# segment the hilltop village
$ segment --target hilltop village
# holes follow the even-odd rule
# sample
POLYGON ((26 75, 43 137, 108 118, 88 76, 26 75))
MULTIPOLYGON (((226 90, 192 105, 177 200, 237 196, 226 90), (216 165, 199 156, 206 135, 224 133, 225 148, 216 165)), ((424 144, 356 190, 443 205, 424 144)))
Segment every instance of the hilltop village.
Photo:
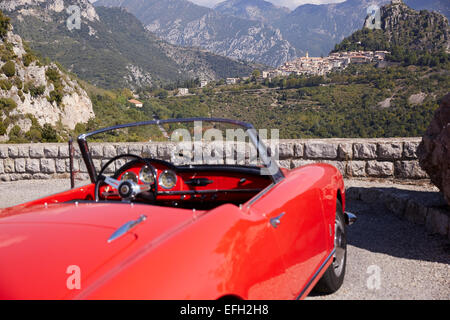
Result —
POLYGON ((375 62, 384 62, 386 57, 389 52, 385 51, 354 51, 350 52, 340 52, 332 53, 326 57, 310 57, 307 52, 305 57, 301 57, 286 63, 277 69, 265 71, 262 74, 263 78, 273 78, 279 76, 288 76, 292 74, 301 75, 322 76, 336 69, 345 69, 350 64, 361 64, 375 62))

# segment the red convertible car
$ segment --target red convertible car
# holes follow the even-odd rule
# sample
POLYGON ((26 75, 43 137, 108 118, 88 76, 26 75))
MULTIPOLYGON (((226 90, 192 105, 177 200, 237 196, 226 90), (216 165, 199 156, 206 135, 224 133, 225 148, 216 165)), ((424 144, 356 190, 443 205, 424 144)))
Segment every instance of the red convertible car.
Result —
POLYGON ((312 289, 331 294, 343 284, 346 266, 346 227, 357 218, 344 210, 345 194, 343 178, 335 167, 325 164, 312 164, 290 170, 280 169, 251 124, 232 120, 195 118, 185 119, 156 120, 116 126, 81 135, 78 139, 81 154, 91 180, 90 184, 24 204, 0 210, 0 299, 218 299, 225 298, 248 299, 303 299, 312 289), (181 164, 130 153, 119 154, 111 159, 103 159, 103 167, 97 172, 99 161, 92 156, 87 141, 96 137, 114 138, 121 134, 129 134, 145 126, 155 127, 163 131, 176 123, 189 132, 188 125, 195 122, 235 126, 244 131, 260 157, 260 165, 218 163, 214 164, 181 164), (121 163, 110 169, 111 163, 121 163))

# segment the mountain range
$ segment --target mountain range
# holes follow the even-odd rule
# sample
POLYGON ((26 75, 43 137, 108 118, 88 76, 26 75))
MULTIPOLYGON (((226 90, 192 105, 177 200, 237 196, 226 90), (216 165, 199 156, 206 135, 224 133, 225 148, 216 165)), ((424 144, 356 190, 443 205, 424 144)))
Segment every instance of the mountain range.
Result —
POLYGON ((163 83, 196 78, 211 80, 234 76, 249 75, 254 67, 250 64, 210 53, 202 49, 175 46, 157 37, 146 29, 136 17, 120 8, 94 8, 90 2, 85 0, 1 0, 0 7, 11 18, 14 29, 21 37, 29 43, 30 47, 42 56, 58 62, 68 70, 95 85, 106 88, 154 86, 163 83), (66 10, 72 5, 80 9, 79 27, 69 28, 74 21, 67 20, 74 14, 66 10))
MULTIPOLYGON (((279 65, 296 57, 299 53, 282 36, 280 30, 267 23, 252 19, 244 18, 223 14, 219 11, 197 5, 187 0, 167 0, 163 1, 157 0, 100 0, 95 2, 95 6, 123 7, 136 16, 145 26, 149 30, 170 43, 178 45, 200 47, 214 53, 237 59, 251 61, 273 66, 279 65)), ((260 4, 259 0, 254 2, 260 4)))
MULTIPOLYGON (((292 11, 263 0, 228 0, 218 4, 212 9, 196 5, 186 0, 170 0, 166 1, 152 0, 97 0, 95 6, 123 7, 140 19, 147 29, 173 44, 193 46, 199 46, 213 52, 231 57, 277 66, 291 59, 292 55, 302 56, 307 52, 313 56, 327 55, 334 46, 362 26, 367 15, 368 8, 372 5, 380 6, 390 3, 390 0, 347 0, 341 3, 316 5, 311 4, 301 5, 292 11)), ((405 0, 406 4, 416 10, 425 9, 438 11, 450 18, 450 4, 448 0, 405 0)))

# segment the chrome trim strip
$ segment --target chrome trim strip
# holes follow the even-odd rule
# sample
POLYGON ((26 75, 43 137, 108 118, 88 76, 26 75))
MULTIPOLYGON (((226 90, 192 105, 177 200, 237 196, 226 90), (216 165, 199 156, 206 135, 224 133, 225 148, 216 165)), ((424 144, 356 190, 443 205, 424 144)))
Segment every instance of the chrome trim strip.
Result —
POLYGON ((335 247, 330 254, 320 266, 313 276, 308 282, 297 297, 296 300, 299 300, 303 295, 309 288, 314 281, 325 266, 334 255, 336 250, 335 247))
POLYGON ((111 235, 107 241, 107 243, 110 243, 126 234, 129 231, 134 228, 139 224, 143 222, 147 219, 146 215, 141 214, 139 218, 137 220, 133 220, 126 223, 120 227, 111 235))

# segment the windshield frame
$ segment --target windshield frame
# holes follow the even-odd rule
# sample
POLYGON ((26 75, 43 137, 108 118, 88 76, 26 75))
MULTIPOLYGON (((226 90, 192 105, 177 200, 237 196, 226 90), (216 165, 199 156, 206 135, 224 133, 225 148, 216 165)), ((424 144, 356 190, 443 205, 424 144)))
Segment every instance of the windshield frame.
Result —
POLYGON ((252 124, 236 120, 220 118, 208 118, 197 117, 193 118, 178 118, 151 120, 117 125, 104 128, 80 135, 77 140, 83 160, 84 160, 91 182, 95 184, 97 176, 96 170, 88 147, 87 138, 102 133, 119 129, 150 125, 156 125, 174 123, 184 123, 200 121, 203 122, 210 122, 225 123, 235 125, 244 128, 248 135, 250 140, 255 147, 262 162, 266 168, 270 168, 269 172, 273 183, 277 183, 283 179, 284 179, 284 175, 277 163, 268 153, 266 146, 260 138, 256 130, 252 124))

